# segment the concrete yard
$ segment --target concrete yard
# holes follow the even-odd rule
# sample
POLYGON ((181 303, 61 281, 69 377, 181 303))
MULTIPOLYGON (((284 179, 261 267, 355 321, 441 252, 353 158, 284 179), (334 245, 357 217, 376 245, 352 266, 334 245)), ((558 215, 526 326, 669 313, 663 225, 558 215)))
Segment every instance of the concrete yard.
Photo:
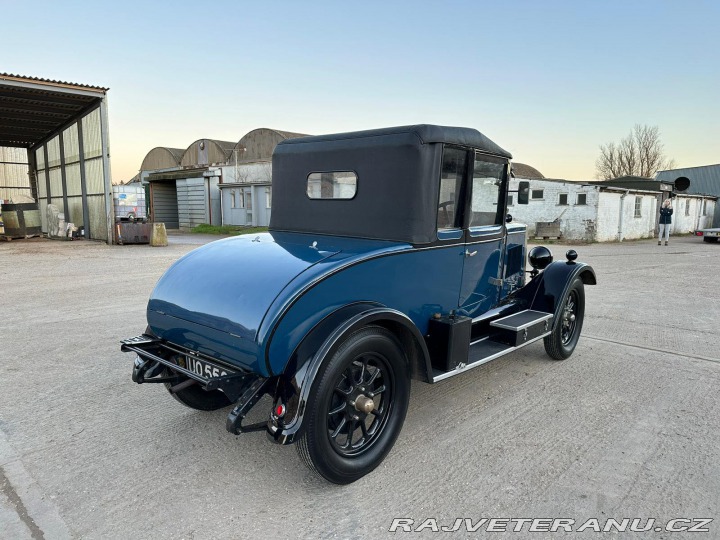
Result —
MULTIPOLYGON (((0 319, 0 539, 48 538, 187 538, 354 538, 411 537, 415 534, 387 532, 394 518, 413 519, 415 528, 429 518, 449 528, 456 518, 564 518, 581 523, 590 518, 654 518, 659 526, 674 518, 714 518, 703 538, 720 538, 720 307, 718 281, 720 246, 691 237, 672 238, 670 247, 658 246, 654 240, 573 247, 597 272, 599 285, 587 288, 586 319, 580 343, 571 359, 557 363, 546 356, 541 342, 434 386, 414 382, 408 418, 393 451, 377 470, 350 486, 334 486, 316 478, 303 466, 294 449, 271 444, 262 433, 232 436, 224 430, 227 411, 204 413, 182 407, 159 385, 137 385, 130 380, 132 357, 119 351, 119 341, 145 330, 145 303, 157 279, 174 260, 197 246, 175 236, 168 247, 130 246, 112 247, 92 242, 14 241, 0 244, 3 315, 0 319)), ((530 533, 477 533, 472 536, 525 538, 572 537, 580 533, 530 533)), ((689 533, 641 532, 643 538, 699 537, 689 533)), ((566 247, 549 246, 560 259, 566 247)))

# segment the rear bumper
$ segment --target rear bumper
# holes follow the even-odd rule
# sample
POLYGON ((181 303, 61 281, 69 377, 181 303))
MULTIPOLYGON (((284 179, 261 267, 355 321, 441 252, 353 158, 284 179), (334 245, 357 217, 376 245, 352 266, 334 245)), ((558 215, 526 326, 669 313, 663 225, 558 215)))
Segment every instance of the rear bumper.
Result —
POLYGON ((226 365, 215 360, 148 335, 142 335, 121 341, 121 351, 135 353, 137 357, 134 363, 132 378, 137 384, 150 383, 168 383, 179 391, 191 384, 197 384, 206 391, 222 391, 235 406, 227 418, 226 429, 235 435, 242 432, 263 430, 267 428, 267 422, 243 426, 242 420, 262 396, 269 391, 274 380, 246 371, 241 371, 235 366, 226 365), (179 359, 184 357, 195 357, 212 366, 230 373, 217 377, 205 377, 179 364, 179 359), (175 375, 165 376, 166 367, 175 375))

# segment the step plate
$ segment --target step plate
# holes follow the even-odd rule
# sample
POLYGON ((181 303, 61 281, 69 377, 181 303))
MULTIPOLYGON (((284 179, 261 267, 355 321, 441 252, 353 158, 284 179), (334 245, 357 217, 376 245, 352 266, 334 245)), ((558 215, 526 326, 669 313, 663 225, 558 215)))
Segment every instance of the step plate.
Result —
POLYGON ((492 322, 489 324, 494 331, 490 338, 495 341, 516 347, 533 340, 540 336, 546 335, 552 328, 552 324, 553 314, 531 310, 527 310, 492 322))
POLYGON ((517 331, 527 328, 533 325, 547 320, 551 321, 553 314, 531 310, 526 310, 491 322, 489 326, 517 331))

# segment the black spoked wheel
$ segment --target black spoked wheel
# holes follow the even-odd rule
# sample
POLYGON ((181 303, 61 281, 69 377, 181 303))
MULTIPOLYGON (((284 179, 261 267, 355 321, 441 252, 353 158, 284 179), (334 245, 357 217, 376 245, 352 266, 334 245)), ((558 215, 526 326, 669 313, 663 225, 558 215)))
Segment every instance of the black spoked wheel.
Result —
POLYGON ((571 356, 578 342, 583 324, 585 299, 583 281, 579 278, 575 278, 563 300, 559 318, 552 333, 544 338, 544 344, 546 352, 552 359, 563 360, 571 356))
POLYGON ((321 370, 308 402, 306 427, 297 444, 298 453, 310 468, 331 482, 345 484, 354 481, 376 468, 391 449, 401 429, 406 414, 409 395, 409 380, 407 364, 403 351, 393 334, 381 327, 367 327, 350 336, 321 370))

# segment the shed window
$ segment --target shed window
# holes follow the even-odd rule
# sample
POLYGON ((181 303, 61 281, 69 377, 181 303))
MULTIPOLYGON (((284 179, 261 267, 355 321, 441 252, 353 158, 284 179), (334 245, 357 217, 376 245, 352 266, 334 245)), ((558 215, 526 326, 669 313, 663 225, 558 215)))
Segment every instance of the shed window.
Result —
POLYGON ((513 206, 513 195, 508 195, 507 198, 507 206, 513 206))
POLYGON ((535 200, 540 200, 544 198, 544 190, 542 189, 534 189, 536 190, 531 190, 531 198, 535 200))
POLYGON ((579 205, 587 205, 587 194, 578 194, 577 196, 577 200, 576 204, 579 205))
POLYGON ((703 200, 703 211, 702 215, 705 216, 707 216, 707 200, 703 200))
POLYGON ((236 199, 236 194, 235 190, 231 190, 230 194, 231 196, 231 208, 237 208, 236 199))
POLYGON ((568 205, 568 194, 564 193, 563 194, 559 194, 559 200, 558 204, 563 206, 568 205))
POLYGON ((265 190, 266 204, 266 208, 271 208, 272 196, 271 188, 267 187, 265 190))
POLYGON ((311 199, 335 199, 346 200, 354 198, 357 191, 357 175, 351 171, 335 171, 331 172, 315 172, 308 175, 307 182, 307 196, 311 199))
POLYGON ((635 197, 635 201, 634 216, 635 218, 639 218, 642 217, 641 213, 642 201, 642 197, 635 197))
POLYGON ((690 201, 689 199, 685 201, 685 216, 689 216, 690 214, 690 201))

